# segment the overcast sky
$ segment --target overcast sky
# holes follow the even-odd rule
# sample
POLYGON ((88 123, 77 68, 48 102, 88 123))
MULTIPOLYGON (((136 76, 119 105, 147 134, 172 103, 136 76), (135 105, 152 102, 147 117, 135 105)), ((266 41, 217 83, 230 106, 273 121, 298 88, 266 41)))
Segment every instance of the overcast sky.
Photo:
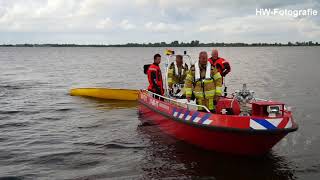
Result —
POLYGON ((112 44, 132 42, 159 42, 164 41, 169 42, 176 40, 187 42, 194 40, 199 40, 203 42, 271 42, 320 41, 320 0, 240 0, 161 0, 0 0, 0 44, 9 43, 67 43, 90 44, 112 44), (302 16, 298 17, 284 16, 256 16, 256 8, 306 9, 311 8, 318 11, 318 16, 302 16))

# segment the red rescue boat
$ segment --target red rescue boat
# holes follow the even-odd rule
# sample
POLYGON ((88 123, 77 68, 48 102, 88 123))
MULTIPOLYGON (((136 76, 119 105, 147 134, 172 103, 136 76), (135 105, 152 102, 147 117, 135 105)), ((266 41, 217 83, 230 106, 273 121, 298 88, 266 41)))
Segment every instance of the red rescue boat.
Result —
MULTIPOLYGON (((251 155, 258 155, 266 153, 279 141, 290 132, 296 131, 299 126, 293 121, 291 112, 283 109, 281 113, 274 117, 268 117, 265 113, 268 107, 284 107, 284 104, 279 102, 265 101, 252 103, 253 110, 251 116, 241 116, 236 114, 232 115, 222 114, 214 114, 210 112, 200 112, 196 110, 191 110, 190 108, 181 106, 178 101, 166 99, 164 101, 159 99, 164 98, 153 94, 143 89, 139 94, 139 111, 144 120, 148 120, 158 125, 161 130, 166 133, 191 144, 199 146, 205 149, 229 153, 251 155)), ((226 98, 221 98, 216 108, 218 109, 227 104, 231 105, 232 99, 226 98)))
POLYGON ((298 126, 293 120, 291 111, 286 108, 284 103, 280 102, 270 101, 258 99, 253 97, 253 92, 246 89, 245 84, 243 90, 235 92, 232 97, 221 97, 216 106, 216 113, 206 112, 201 112, 197 110, 199 106, 193 103, 188 103, 184 98, 177 98, 171 95, 161 96, 145 90, 141 90, 138 97, 139 105, 139 112, 143 120, 154 123, 164 132, 178 139, 205 149, 220 152, 247 155, 259 155, 267 153, 273 146, 289 133, 297 130, 298 126))

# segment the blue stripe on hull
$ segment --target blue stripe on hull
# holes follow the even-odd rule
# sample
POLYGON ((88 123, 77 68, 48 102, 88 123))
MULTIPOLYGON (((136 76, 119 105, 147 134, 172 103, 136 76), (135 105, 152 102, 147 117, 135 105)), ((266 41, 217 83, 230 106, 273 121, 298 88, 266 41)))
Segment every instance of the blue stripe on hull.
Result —
POLYGON ((173 108, 172 115, 173 116, 176 111, 176 108, 173 108))
POLYGON ((187 110, 184 115, 182 119, 184 119, 185 121, 186 117, 191 113, 189 112, 191 111, 187 110))
POLYGON ((193 121, 199 114, 199 112, 197 110, 192 116, 190 120, 191 121, 193 121))
POLYGON ((210 114, 206 114, 200 119, 199 123, 203 124, 203 122, 207 120, 207 118, 208 120, 211 115, 212 114, 210 114))
POLYGON ((277 127, 276 127, 271 123, 268 121, 264 119, 253 119, 254 121, 258 123, 264 127, 268 129, 277 129, 277 127))

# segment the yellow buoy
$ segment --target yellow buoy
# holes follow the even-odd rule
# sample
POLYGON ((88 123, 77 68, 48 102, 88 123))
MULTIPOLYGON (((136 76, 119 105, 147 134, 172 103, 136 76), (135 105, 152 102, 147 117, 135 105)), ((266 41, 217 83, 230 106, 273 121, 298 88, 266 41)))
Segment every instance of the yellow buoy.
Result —
POLYGON ((78 88, 74 89, 71 89, 70 91, 70 95, 75 96, 82 96, 98 98, 104 99, 121 100, 137 100, 138 98, 138 94, 139 90, 123 89, 118 89, 100 88, 78 88))

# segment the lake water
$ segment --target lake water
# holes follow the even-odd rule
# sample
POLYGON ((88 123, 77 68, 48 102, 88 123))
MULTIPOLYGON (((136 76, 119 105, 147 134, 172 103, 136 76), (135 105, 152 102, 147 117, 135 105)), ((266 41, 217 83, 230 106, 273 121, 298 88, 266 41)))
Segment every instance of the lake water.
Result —
MULTIPOLYGON (((301 126, 298 131, 290 134, 275 146, 271 152, 265 156, 257 158, 242 157, 206 151, 177 140, 164 134, 155 126, 142 126, 138 115, 136 102, 108 101, 68 96, 69 88, 82 87, 103 87, 139 89, 146 88, 147 79, 142 70, 143 65, 152 62, 153 54, 165 52, 163 48, 14 48, 0 47, 0 179, 159 179, 310 179, 319 179, 320 175, 320 70, 320 48, 314 47, 259 47, 219 48, 221 56, 229 60, 232 66, 232 71, 225 80, 230 92, 240 88, 245 82, 259 97, 283 101, 293 108, 295 121, 301 126)), ((195 60, 202 49, 210 52, 210 48, 175 48, 176 52, 186 50, 195 60)))

